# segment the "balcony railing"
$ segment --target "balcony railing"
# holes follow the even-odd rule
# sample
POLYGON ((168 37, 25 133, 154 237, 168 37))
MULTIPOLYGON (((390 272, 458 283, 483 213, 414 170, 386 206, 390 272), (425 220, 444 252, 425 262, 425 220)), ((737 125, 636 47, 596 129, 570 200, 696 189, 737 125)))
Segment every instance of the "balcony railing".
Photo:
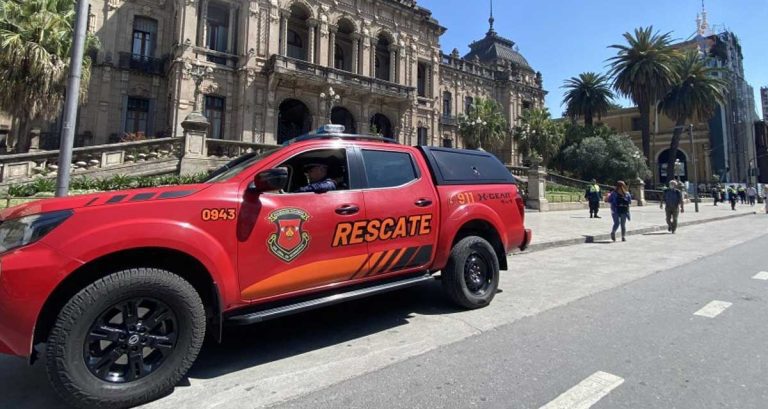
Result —
POLYGON ((119 53, 119 68, 138 72, 151 75, 161 75, 165 74, 165 69, 167 58, 161 58, 161 59, 135 54, 124 52, 119 53))
POLYGON ((447 115, 443 115, 441 116, 440 117, 440 122, 442 125, 449 126, 458 126, 458 121, 456 117, 447 115))
POLYGON ((262 153, 266 151, 278 148, 278 145, 271 145, 229 140, 211 139, 206 139, 208 157, 214 159, 231 159, 236 158, 244 154, 252 152, 262 153))
POLYGON ((316 79, 322 82, 333 80, 352 87, 367 89, 372 93, 388 95, 403 98, 409 98, 415 92, 415 88, 402 85, 337 69, 319 65, 296 59, 279 55, 273 55, 267 64, 266 71, 280 75, 303 76, 309 79, 316 79))

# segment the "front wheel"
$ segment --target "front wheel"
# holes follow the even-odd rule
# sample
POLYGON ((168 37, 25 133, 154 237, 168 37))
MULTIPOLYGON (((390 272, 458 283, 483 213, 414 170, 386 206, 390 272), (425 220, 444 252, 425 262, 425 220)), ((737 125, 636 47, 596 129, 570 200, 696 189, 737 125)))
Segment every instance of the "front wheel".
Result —
POLYGON ((100 407, 119 408, 136 406, 156 399, 170 392, 192 365, 203 343, 206 321, 202 302, 197 292, 187 281, 168 271, 149 268, 136 268, 111 274, 89 285, 69 300, 60 313, 48 339, 46 352, 48 376, 54 388, 68 403, 80 407, 100 407))
POLYGON ((469 236, 456 243, 451 252, 447 266, 442 272, 442 284, 449 298, 458 306, 469 309, 475 309, 487 306, 492 300, 497 292, 499 281, 499 264, 497 256, 493 248, 485 239, 475 236, 469 236))

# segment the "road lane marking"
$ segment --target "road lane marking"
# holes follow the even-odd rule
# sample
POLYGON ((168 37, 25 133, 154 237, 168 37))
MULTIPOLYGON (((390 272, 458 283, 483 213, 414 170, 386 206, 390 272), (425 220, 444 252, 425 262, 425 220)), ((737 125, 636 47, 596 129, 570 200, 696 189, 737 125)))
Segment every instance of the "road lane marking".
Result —
POLYGON ((751 278, 758 280, 764 280, 768 281, 768 271, 762 271, 760 272, 751 278))
POLYGON ((588 409, 624 382, 624 379, 615 375, 606 372, 598 371, 575 386, 559 396, 554 400, 539 409, 588 409))
POLYGON ((696 315, 701 316, 709 318, 714 318, 720 314, 732 305, 732 303, 723 301, 718 301, 716 300, 711 302, 693 314, 696 315))

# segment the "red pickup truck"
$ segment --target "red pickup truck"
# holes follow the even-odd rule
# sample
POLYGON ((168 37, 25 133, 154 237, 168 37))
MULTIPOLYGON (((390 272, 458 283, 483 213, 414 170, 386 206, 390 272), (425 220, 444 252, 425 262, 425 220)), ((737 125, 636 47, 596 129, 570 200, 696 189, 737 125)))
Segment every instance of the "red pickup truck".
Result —
POLYGON ((499 271, 507 268, 506 254, 527 247, 532 233, 524 228, 524 205, 511 175, 497 159, 486 152, 440 148, 403 146, 382 138, 344 134, 330 126, 270 152, 244 155, 218 170, 203 184, 101 193, 35 202, 0 211, 0 353, 36 358, 36 344, 45 343, 47 368, 53 388, 70 404, 83 407, 129 407, 150 401, 170 392, 194 362, 206 333, 220 340, 223 325, 254 323, 296 312, 397 289, 434 279, 437 271, 449 298, 464 309, 488 306, 497 291, 499 271))

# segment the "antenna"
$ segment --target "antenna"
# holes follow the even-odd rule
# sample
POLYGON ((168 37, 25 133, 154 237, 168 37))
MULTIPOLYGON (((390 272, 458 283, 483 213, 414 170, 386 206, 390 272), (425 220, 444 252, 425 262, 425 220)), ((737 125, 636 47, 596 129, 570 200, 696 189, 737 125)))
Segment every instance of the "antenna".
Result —
POLYGON ((489 21, 490 26, 489 33, 493 33, 494 31, 494 27, 493 27, 495 20, 493 16, 493 0, 490 0, 490 17, 488 21, 489 21))

